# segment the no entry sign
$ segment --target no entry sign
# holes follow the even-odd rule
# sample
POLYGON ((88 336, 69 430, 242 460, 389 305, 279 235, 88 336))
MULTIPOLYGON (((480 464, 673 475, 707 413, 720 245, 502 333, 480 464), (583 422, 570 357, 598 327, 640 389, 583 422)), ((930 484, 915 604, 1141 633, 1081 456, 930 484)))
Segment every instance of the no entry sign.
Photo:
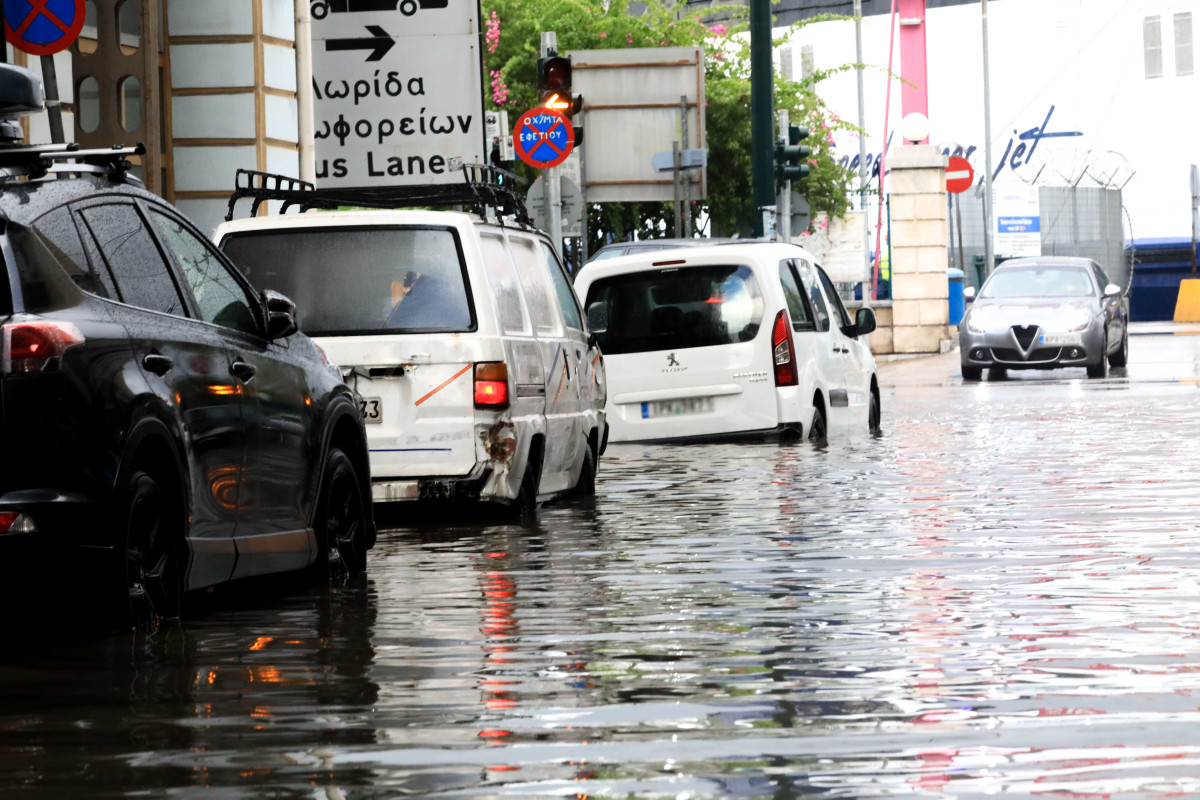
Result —
POLYGON ((522 115, 515 125, 513 133, 514 148, 519 158, 532 167, 542 169, 554 167, 564 162, 570 154, 574 144, 574 131, 569 119, 557 110, 540 107, 531 110, 522 115))
POLYGON ((15 48, 31 55, 52 55, 66 49, 78 38, 85 20, 85 0, 3 0, 6 39, 15 48))
POLYGON ((946 174, 947 193, 961 193, 970 187, 973 181, 974 173, 972 166, 964 157, 950 157, 948 163, 946 174))

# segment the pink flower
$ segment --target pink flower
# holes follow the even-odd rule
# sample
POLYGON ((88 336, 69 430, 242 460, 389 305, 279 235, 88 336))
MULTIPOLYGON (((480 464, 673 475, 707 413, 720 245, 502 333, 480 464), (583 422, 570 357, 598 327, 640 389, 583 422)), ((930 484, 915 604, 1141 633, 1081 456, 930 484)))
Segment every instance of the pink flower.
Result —
POLYGON ((606 32, 602 32, 599 34, 599 38, 603 39, 608 37, 606 32))
POLYGON ((486 21, 487 31, 485 37, 487 44, 488 53, 494 53, 498 45, 500 36, 500 20, 496 11, 492 11, 490 18, 486 21))
POLYGON ((728 29, 723 24, 717 24, 708 29, 708 35, 713 36, 722 36, 728 34, 728 29))

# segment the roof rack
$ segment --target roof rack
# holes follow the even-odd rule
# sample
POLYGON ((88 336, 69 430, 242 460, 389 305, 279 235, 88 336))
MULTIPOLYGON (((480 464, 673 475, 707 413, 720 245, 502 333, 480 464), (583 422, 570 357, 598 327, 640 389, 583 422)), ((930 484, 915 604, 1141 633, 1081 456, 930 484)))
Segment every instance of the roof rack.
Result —
POLYGON ((86 173, 112 176, 114 180, 130 180, 141 183, 136 177, 129 174, 132 165, 128 158, 146 153, 143 143, 132 146, 116 145, 110 148, 81 149, 77 143, 0 146, 0 182, 21 177, 33 179, 44 177, 47 173, 86 173))
POLYGON ((276 174, 238 168, 235 179, 235 189, 230 198, 225 221, 232 221, 236 202, 243 198, 253 198, 250 215, 255 216, 264 200, 283 201, 282 213, 294 205, 302 212, 312 209, 332 210, 347 207, 381 208, 385 209, 462 204, 469 204, 476 213, 485 216, 487 209, 493 209, 499 216, 512 215, 519 224, 533 225, 522 196, 516 191, 516 184, 527 182, 513 173, 494 166, 474 164, 462 166, 464 181, 460 184, 456 183, 422 186, 396 186, 337 189, 319 189, 312 183, 276 174))

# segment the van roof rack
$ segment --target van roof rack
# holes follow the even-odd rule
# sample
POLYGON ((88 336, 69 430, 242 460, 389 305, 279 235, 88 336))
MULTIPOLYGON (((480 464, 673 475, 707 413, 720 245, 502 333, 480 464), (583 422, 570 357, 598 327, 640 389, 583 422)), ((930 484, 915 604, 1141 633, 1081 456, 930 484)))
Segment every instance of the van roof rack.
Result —
POLYGON ((500 217, 512 215, 519 224, 533 225, 523 198, 516 190, 516 184, 527 182, 513 173, 492 165, 462 165, 464 182, 424 186, 394 186, 335 189, 319 189, 312 183, 281 175, 253 170, 238 169, 235 178, 235 189, 230 198, 225 221, 234 219, 235 204, 242 198, 253 198, 250 215, 255 217, 263 201, 282 201, 281 214, 294 206, 302 212, 312 209, 334 210, 346 207, 358 207, 388 209, 467 204, 482 217, 491 208, 500 217))
POLYGON ((76 143, 51 144, 0 146, 0 182, 21 178, 38 179, 49 173, 70 174, 89 173, 109 176, 118 181, 141 182, 137 177, 129 174, 132 165, 128 158, 146 153, 143 143, 132 146, 115 145, 109 148, 83 149, 76 143))

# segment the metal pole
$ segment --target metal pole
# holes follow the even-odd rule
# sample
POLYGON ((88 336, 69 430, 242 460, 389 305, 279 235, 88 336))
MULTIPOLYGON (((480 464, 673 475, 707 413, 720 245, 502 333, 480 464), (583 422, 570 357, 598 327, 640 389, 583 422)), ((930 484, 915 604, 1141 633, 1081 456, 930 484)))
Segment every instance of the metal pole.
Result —
MULTIPOLYGON (((690 214, 690 178, 687 172, 680 172, 680 178, 682 187, 682 206, 681 213, 683 237, 688 238, 692 237, 690 214)), ((688 130, 687 107, 687 96, 682 94, 680 99, 681 121, 681 150, 689 150, 690 143, 688 130)), ((682 153, 680 159, 680 166, 682 166, 682 153)))
POLYGON ((772 154, 773 148, 773 73, 770 0, 749 0, 750 12, 751 83, 751 123, 752 195, 754 206, 753 233, 756 238, 764 237, 763 209, 772 204, 773 196, 772 154))
POLYGON ((982 18, 983 97, 984 109, 984 140, 985 166, 983 207, 984 211, 985 264, 984 279, 990 275, 994 267, 993 219, 992 200, 992 165, 990 99, 990 82, 987 17, 987 0, 981 0, 982 18))
POLYGON ((681 178, 682 174, 680 149, 678 141, 673 141, 673 148, 673 221, 672 231, 675 238, 681 238, 681 178))
POLYGON ((294 0, 295 27, 296 91, 299 149, 299 178, 315 185, 315 131, 312 63, 312 22, 310 0, 294 0))
POLYGON ((954 194, 954 203, 957 231, 959 268, 964 272, 964 281, 965 279, 965 263, 963 239, 962 229, 961 206, 961 193, 954 194))
MULTIPOLYGON (((783 181, 782 189, 777 200, 777 207, 778 217, 777 228, 779 240, 783 242, 791 242, 791 180, 783 181)), ((777 113, 778 136, 786 142, 790 123, 790 115, 788 109, 779 109, 777 113)))
MULTIPOLYGON (((586 160, 585 153, 581 152, 579 157, 580 177, 581 233, 581 248, 580 262, 581 266, 586 263, 590 255, 589 230, 588 222, 587 181, 586 160)), ((584 112, 580 111, 580 126, 584 127, 584 112)))
POLYGON ((64 133, 61 106, 58 88, 56 69, 53 55, 44 55, 40 57, 48 120, 51 133, 51 142, 56 143, 62 143, 66 141, 64 133))
MULTIPOLYGON (((563 253, 563 238, 562 229, 560 168, 555 167, 545 170, 546 190, 546 205, 549 233, 556 250, 561 257, 563 253)), ((556 32, 550 31, 541 33, 541 56, 557 55, 557 45, 556 32)))
POLYGON ((866 164, 866 135, 862 33, 862 0, 854 0, 857 93, 858 105, 858 126, 860 130, 859 143, 859 193, 861 217, 862 217, 865 279, 862 290, 862 301, 863 307, 871 306, 872 263, 867 205, 867 187, 869 174, 866 164))
MULTIPOLYGON (((0 63, 7 63, 7 47, 8 49, 7 37, 5 36, 0 44, 0 63)), ((4 14, 4 0, 0 0, 0 25, 6 24, 4 14)))

